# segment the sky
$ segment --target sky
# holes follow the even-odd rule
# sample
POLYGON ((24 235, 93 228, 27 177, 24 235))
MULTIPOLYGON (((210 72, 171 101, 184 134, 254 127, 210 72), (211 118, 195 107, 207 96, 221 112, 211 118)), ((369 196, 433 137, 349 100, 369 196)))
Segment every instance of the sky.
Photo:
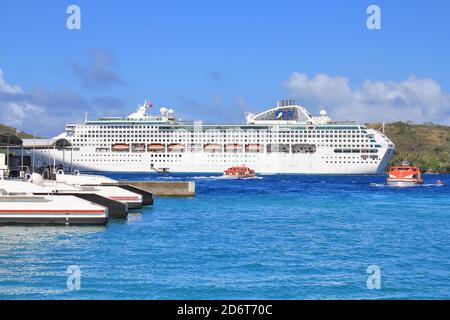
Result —
POLYGON ((59 1, 1 0, 0 8, 0 122, 40 136, 54 136, 63 131, 65 124, 83 121, 86 111, 89 118, 127 115, 146 99, 153 101, 155 114, 163 106, 173 108, 177 118, 219 123, 242 123, 246 112, 259 112, 274 106, 277 100, 294 99, 314 114, 324 108, 332 118, 362 122, 387 121, 406 121, 450 124, 450 0, 422 0, 370 1, 355 0, 275 1, 196 1, 124 1, 88 0, 59 1), (70 15, 66 11, 69 5, 78 5, 81 12, 81 29, 69 30, 65 24, 70 15), (381 29, 370 30, 367 26, 369 5, 378 5, 381 13, 381 29))

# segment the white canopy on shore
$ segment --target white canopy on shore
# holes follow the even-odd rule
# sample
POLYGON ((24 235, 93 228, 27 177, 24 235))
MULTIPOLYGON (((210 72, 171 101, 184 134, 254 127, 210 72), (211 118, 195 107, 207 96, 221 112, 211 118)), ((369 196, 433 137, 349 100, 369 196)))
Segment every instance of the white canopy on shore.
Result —
POLYGON ((62 138, 52 138, 48 139, 22 139, 23 144, 22 145, 24 149, 46 149, 55 147, 58 148, 63 148, 70 147, 72 146, 71 142, 66 139, 62 138))

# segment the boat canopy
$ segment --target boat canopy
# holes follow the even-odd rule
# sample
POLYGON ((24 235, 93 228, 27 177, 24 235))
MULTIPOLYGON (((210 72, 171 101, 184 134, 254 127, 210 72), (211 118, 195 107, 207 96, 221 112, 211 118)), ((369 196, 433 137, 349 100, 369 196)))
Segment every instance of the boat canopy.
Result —
POLYGON ((22 146, 23 140, 16 135, 10 132, 0 132, 0 147, 11 146, 22 146))
POLYGON ((23 139, 23 148, 26 149, 35 149, 62 148, 68 148, 72 147, 72 143, 68 140, 64 138, 52 138, 50 139, 23 139))

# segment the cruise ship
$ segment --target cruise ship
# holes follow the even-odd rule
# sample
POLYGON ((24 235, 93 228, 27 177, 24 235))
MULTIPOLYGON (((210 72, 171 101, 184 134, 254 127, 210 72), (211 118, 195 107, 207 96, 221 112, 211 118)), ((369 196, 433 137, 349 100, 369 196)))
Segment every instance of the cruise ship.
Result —
POLYGON ((65 132, 54 138, 66 140, 70 145, 70 150, 60 147, 35 149, 33 159, 35 166, 53 164, 84 171, 132 172, 211 173, 222 173, 227 167, 245 165, 262 174, 382 174, 394 152, 395 145, 381 132, 353 122, 345 121, 332 121, 325 110, 321 110, 319 117, 312 116, 305 107, 296 104, 295 100, 281 100, 275 106, 259 114, 245 113, 245 121, 241 124, 205 124, 200 121, 185 121, 175 118, 173 109, 161 107, 158 115, 151 115, 151 104, 147 101, 127 117, 107 117, 96 120, 86 120, 80 124, 66 124, 65 132))

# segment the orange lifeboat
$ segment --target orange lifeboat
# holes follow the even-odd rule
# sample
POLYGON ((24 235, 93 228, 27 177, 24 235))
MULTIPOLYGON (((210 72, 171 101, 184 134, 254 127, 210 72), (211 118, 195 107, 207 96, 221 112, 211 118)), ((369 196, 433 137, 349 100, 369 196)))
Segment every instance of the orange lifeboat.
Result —
POLYGON ((246 152, 257 153, 262 153, 264 149, 263 145, 257 144, 250 144, 246 145, 246 152))
POLYGON ((204 147, 204 151, 207 152, 222 152, 222 148, 221 145, 217 144, 206 144, 204 147))
POLYGON ((238 166, 234 167, 231 167, 224 171, 224 176, 228 178, 234 178, 239 179, 248 178, 252 178, 256 176, 255 171, 245 166, 238 166))
POLYGON ((235 153, 243 151, 242 150, 242 146, 239 144, 228 144, 226 145, 225 146, 225 152, 235 152, 235 153))
POLYGON ((165 150, 165 145, 163 144, 159 144, 151 143, 153 144, 148 144, 147 148, 149 152, 164 152, 165 150))
POLYGON ((122 143, 116 143, 118 144, 113 144, 112 147, 112 151, 120 151, 118 152, 123 151, 121 152, 125 151, 129 151, 129 147, 130 148, 128 144, 122 143))
POLYGON ((419 167, 410 166, 408 162, 404 161, 401 166, 393 166, 388 173, 387 184, 394 186, 412 186, 423 183, 423 181, 419 167))

